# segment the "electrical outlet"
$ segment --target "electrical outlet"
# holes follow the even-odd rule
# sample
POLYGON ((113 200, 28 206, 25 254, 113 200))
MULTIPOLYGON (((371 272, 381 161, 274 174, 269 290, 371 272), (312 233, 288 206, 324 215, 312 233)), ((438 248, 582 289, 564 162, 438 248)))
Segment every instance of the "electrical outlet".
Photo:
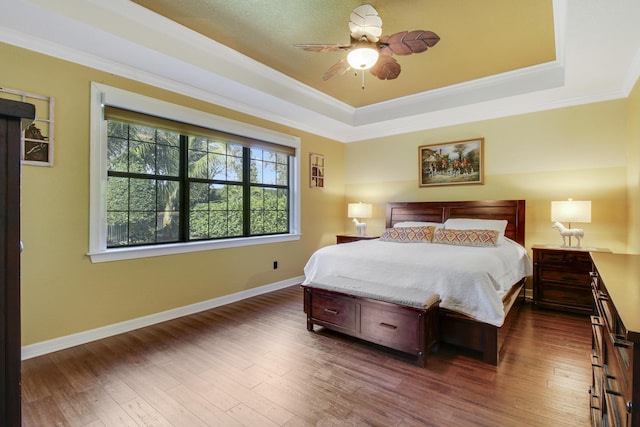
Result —
POLYGON ((278 268, 278 263, 279 262, 275 261, 273 263, 273 268, 274 270, 278 268))

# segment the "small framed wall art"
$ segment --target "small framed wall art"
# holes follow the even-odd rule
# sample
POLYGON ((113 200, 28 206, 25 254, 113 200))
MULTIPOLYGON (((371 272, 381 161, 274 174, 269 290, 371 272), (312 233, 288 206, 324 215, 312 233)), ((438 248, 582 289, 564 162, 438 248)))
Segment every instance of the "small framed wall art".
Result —
POLYGON ((324 188, 325 170, 325 159, 323 155, 319 154, 311 153, 310 156, 310 188, 324 188))
POLYGON ((2 87, 0 87, 0 98, 20 101, 32 104, 36 107, 36 117, 33 123, 23 129, 21 160, 23 165, 46 166, 53 166, 54 142, 54 98, 35 94, 2 87))
POLYGON ((419 187, 471 184, 484 184, 484 166, 483 162, 484 138, 474 139, 419 146, 419 187))

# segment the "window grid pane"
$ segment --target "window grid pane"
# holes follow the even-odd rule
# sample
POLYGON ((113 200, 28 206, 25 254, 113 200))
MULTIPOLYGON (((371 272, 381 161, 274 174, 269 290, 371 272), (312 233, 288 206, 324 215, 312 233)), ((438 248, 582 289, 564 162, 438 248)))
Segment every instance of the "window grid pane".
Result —
POLYGON ((226 181, 241 182, 243 164, 242 147, 235 144, 229 144, 219 141, 196 137, 189 137, 189 178, 222 181, 226 181))
POLYGON ((250 231, 251 235, 261 235, 287 232, 289 228, 289 206, 288 189, 269 187, 252 187, 251 192, 251 214, 250 231))
POLYGON ((115 247, 155 244, 195 240, 246 237, 244 223, 248 221, 249 235, 289 233, 289 155, 270 150, 249 148, 212 139, 189 136, 150 127, 107 120, 108 138, 107 219, 108 227, 107 246, 115 247), (256 185, 245 188, 243 182, 246 152, 247 153, 250 182, 256 185), (181 176, 181 158, 187 158, 185 176, 181 176), (185 236, 181 236, 181 218, 189 219, 184 232, 185 236), (180 202, 185 190, 187 199, 183 207, 180 202), (250 196, 250 200, 244 200, 245 190, 250 196), (250 207, 245 218, 246 203, 250 207))

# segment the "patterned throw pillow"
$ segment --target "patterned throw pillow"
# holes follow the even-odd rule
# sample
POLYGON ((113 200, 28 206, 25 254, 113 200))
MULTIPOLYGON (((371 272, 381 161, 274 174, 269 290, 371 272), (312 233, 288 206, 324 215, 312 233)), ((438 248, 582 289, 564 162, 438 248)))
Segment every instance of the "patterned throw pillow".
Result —
POLYGON ((430 243, 433 238, 435 228, 432 226, 424 226, 422 227, 403 227, 386 229, 381 236, 379 240, 397 242, 423 242, 430 243))
POLYGON ((466 230, 445 229, 439 229, 435 231, 435 235, 433 239, 433 243, 468 246, 484 247, 491 246, 497 246, 499 235, 499 231, 495 230, 470 229, 466 230))

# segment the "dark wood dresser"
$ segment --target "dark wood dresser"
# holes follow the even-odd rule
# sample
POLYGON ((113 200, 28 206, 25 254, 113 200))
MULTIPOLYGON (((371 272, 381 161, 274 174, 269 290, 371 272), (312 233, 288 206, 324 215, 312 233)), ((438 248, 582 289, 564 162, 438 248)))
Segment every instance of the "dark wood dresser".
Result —
POLYGON ((533 302, 537 308, 548 308, 588 315, 592 313, 592 300, 589 275, 592 268, 592 263, 589 251, 598 251, 609 252, 608 249, 583 248, 535 245, 532 248, 534 269, 533 274, 533 302))
POLYGON ((35 117, 35 107, 31 104, 10 100, 0 99, 0 258, 1 262, 0 271, 0 425, 21 426, 21 355, 20 270, 20 161, 22 127, 32 122, 35 117))
POLYGON ((593 382, 590 392, 592 426, 631 426, 640 427, 640 255, 635 255, 604 253, 591 253, 594 269, 591 276, 594 311, 592 318, 592 357, 593 382))

